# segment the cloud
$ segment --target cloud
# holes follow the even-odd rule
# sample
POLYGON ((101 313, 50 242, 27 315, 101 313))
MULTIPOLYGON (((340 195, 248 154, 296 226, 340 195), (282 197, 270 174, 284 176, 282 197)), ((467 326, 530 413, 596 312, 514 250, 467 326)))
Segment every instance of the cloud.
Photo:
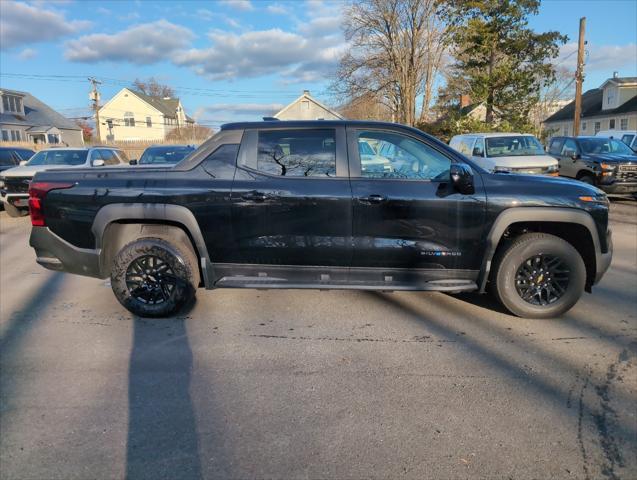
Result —
POLYGON ((245 104, 215 104, 207 106, 200 110, 200 115, 208 114, 225 113, 236 115, 243 115, 258 116, 271 115, 282 109, 285 105, 278 103, 249 103, 245 104))
MULTIPOLYGON (((622 68, 630 68, 633 73, 637 56, 637 44, 632 43, 621 45, 587 45, 586 49, 587 55, 585 58, 585 71, 606 71, 610 77, 613 71, 620 70, 620 74, 622 68)), ((556 65, 563 66, 572 70, 576 70, 577 58, 577 43, 572 42, 562 46, 559 57, 555 61, 556 65)))
POLYGON ((35 58, 37 55, 37 51, 33 49, 29 48, 25 48, 18 54, 18 58, 22 60, 29 60, 35 58))
POLYGON ((64 36, 70 35, 90 26, 91 22, 86 21, 68 20, 63 13, 24 3, 11 1, 2 1, 2 15, 0 15, 0 49, 4 50, 45 41, 52 41, 64 36))
POLYGON ((66 43, 65 58, 71 61, 89 63, 104 61, 125 61, 140 65, 153 63, 171 58, 178 50, 186 48, 194 37, 193 33, 188 29, 182 26, 176 25, 165 20, 160 20, 155 22, 135 25, 127 29, 114 34, 93 34, 84 36, 66 43))
POLYGON ((269 5, 265 8, 269 13, 276 14, 282 14, 284 15, 289 13, 287 9, 287 8, 280 4, 276 3, 276 4, 269 5))
POLYGON ((219 0, 218 3, 232 8, 237 10, 244 11, 250 11, 254 10, 254 6, 252 4, 250 0, 219 0))

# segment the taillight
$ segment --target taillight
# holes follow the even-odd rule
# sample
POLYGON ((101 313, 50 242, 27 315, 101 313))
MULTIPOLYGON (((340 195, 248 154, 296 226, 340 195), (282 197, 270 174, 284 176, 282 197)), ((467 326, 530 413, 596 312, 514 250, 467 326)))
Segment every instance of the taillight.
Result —
POLYGON ((29 199, 28 203, 32 226, 46 226, 43 210, 43 201, 48 192, 54 190, 71 188, 75 185, 73 183, 51 182, 31 182, 28 192, 29 194, 29 199))

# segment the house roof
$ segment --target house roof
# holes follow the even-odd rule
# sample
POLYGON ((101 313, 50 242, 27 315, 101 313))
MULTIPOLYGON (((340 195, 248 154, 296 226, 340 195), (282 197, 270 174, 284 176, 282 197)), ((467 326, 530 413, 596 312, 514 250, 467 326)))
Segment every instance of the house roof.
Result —
POLYGON ((337 112, 329 108, 311 96, 307 90, 302 95, 289 104, 274 115, 274 118, 277 118, 293 106, 299 102, 304 100, 308 100, 323 109, 340 119, 345 118, 337 112))
MULTIPOLYGON (((637 112, 637 95, 633 97, 615 109, 610 109, 602 110, 603 102, 603 89, 599 88, 589 90, 582 95, 581 118, 612 115, 633 112, 637 112)), ((568 120, 573 120, 575 109, 575 102, 573 101, 550 116, 544 121, 545 123, 568 120)))
POLYGON ((24 116, 9 112, 0 113, 0 124, 9 124, 26 126, 30 127, 39 126, 57 127, 62 129, 81 130, 81 128, 72 121, 63 116, 51 108, 29 93, 19 91, 4 89, 0 89, 4 93, 13 94, 22 96, 23 105, 25 113, 24 116))
POLYGON ((130 89, 126 89, 153 107, 160 112, 165 116, 171 117, 175 117, 176 113, 176 110, 179 105, 179 98, 165 98, 147 95, 143 93, 130 89))
POLYGON ((604 88, 608 83, 613 83, 617 85, 624 86, 631 85, 637 85, 637 77, 614 77, 606 80, 600 87, 600 88, 604 88))

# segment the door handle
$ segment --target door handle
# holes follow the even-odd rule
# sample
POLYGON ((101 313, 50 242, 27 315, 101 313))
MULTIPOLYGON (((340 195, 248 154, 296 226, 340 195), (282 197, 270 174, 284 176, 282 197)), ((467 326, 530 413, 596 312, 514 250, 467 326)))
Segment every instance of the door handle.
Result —
POLYGON ((242 199, 250 201, 261 202, 265 201, 268 198, 266 194, 262 192, 256 191, 250 191, 252 192, 247 192, 243 194, 242 195, 242 199))
POLYGON ((386 199, 386 197, 381 195, 375 194, 373 194, 366 197, 363 197, 359 198, 360 201, 366 203, 374 204, 378 204, 384 202, 386 199))

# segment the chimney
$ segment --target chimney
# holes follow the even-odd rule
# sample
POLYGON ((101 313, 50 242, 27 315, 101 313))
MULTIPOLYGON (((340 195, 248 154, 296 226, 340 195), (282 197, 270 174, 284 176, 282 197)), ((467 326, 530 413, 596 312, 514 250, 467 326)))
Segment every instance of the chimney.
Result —
POLYGON ((308 90, 304 90, 303 93, 304 95, 309 96, 310 96, 310 91, 308 90))
POLYGON ((619 73, 618 71, 614 71, 613 74, 613 78, 616 79, 619 77, 619 73))
POLYGON ((471 99, 469 95, 463 94, 460 97, 460 108, 463 108, 471 104, 471 99))

